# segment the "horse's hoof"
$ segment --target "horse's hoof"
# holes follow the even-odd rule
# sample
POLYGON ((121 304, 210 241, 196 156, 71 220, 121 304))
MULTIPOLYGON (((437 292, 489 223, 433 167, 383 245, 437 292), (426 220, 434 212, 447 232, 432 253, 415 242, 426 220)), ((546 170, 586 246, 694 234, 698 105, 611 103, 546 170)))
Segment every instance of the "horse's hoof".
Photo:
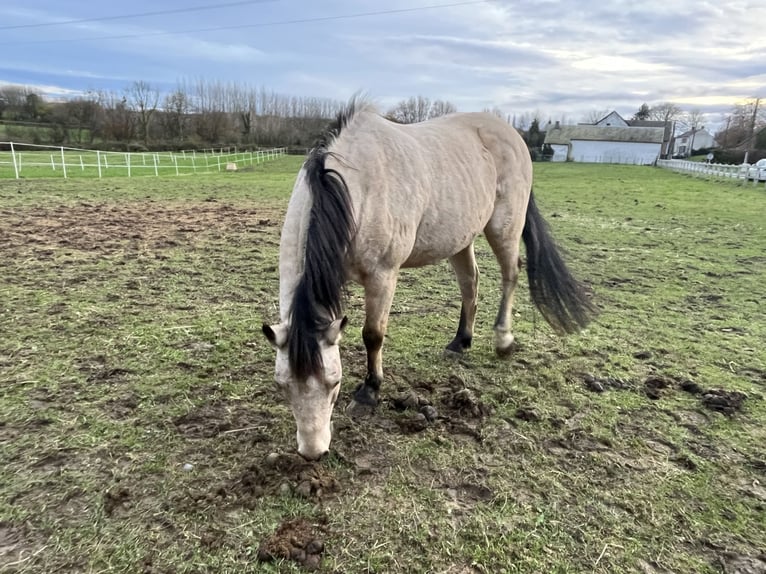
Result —
POLYGON ((462 351, 458 351, 451 349, 448 347, 443 350, 443 358, 450 360, 458 360, 464 357, 464 353, 462 351))
POLYGON ((357 402, 357 401, 352 399, 345 411, 348 416, 354 418, 362 418, 370 416, 375 410, 375 405, 369 405, 371 404, 357 402))
POLYGON ((514 342, 504 348, 496 347, 495 351, 497 356, 504 359, 508 358, 518 349, 518 345, 514 342))
POLYGON ((514 336, 508 332, 495 332, 495 350, 498 357, 505 358, 509 357, 516 349, 517 347, 514 336))

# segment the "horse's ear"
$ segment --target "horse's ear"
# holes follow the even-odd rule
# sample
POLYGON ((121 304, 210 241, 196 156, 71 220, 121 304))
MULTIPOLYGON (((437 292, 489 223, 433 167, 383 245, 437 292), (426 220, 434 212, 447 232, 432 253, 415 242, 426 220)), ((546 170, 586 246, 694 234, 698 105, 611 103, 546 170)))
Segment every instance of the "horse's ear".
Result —
POLYGON ((273 347, 276 349, 282 348, 287 342, 287 327, 281 324, 270 326, 266 324, 262 324, 262 331, 264 335, 273 347))
POLYGON ((348 323, 348 319, 345 315, 343 318, 333 321, 325 332, 324 337, 327 343, 331 345, 337 345, 340 341, 342 332, 348 323))

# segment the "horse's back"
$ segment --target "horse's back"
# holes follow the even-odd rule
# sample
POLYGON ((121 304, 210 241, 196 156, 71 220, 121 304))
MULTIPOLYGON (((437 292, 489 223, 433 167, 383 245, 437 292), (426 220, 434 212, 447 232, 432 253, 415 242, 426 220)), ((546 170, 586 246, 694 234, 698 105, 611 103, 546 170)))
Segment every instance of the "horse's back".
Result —
MULTIPOLYGON (((393 123, 375 114, 364 113, 332 150, 337 153, 334 165, 346 178, 353 199, 358 229, 355 245, 355 267, 389 266, 393 267, 426 265, 451 256, 468 246, 492 218, 497 200, 504 201, 509 189, 531 183, 531 165, 526 147, 515 129, 495 116, 482 113, 453 114, 416 124, 402 125, 393 123)), ((529 192, 520 191, 525 203, 529 192)))

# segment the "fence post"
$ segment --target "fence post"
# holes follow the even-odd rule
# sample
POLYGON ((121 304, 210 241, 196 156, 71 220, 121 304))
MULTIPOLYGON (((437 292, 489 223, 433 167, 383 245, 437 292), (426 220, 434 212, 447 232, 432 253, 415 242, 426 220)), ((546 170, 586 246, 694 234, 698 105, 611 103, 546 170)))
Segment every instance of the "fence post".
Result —
POLYGON ((78 156, 80 157, 81 171, 84 171, 84 166, 83 159, 82 155, 78 156))
POLYGON ((130 179, 131 175, 131 168, 130 155, 129 153, 125 153, 126 162, 127 166, 127 175, 130 179))
POLYGON ((102 177, 101 165, 100 158, 100 150, 97 150, 97 158, 98 172, 98 176, 100 180, 102 177))
POLYGON ((156 154, 153 154, 153 160, 154 166, 155 176, 158 177, 158 171, 157 158, 156 154))
POLYGON ((61 154, 62 164, 63 175, 66 180, 67 176, 66 166, 65 159, 64 150, 63 145, 60 149, 61 154))
POLYGON ((19 169, 16 158, 14 149, 13 142, 10 142, 10 147, 12 155, 14 168, 15 176, 16 179, 19 179, 19 169))
POLYGON ((177 156, 171 154, 171 156, 173 159, 175 166, 176 175, 178 176, 179 175, 179 171, 177 159, 177 156))
POLYGON ((55 171, 55 167, 54 154, 50 154, 52 170, 55 171))

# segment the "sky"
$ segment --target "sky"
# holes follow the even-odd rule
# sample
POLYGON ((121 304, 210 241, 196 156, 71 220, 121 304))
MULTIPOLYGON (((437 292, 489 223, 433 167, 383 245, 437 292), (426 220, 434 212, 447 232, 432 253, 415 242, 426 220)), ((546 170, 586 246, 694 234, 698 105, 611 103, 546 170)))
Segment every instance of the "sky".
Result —
POLYGON ((416 95, 453 102, 461 112, 497 108, 510 115, 536 114, 541 118, 577 123, 599 112, 615 110, 628 119, 642 103, 673 102, 685 110, 700 109, 711 126, 722 121, 723 115, 744 98, 766 97, 766 3, 762 0, 658 0, 535 0, 390 0, 384 3, 365 0, 221 0, 137 0, 127 3, 75 0, 4 0, 0 6, 0 83, 29 85, 52 97, 70 97, 89 90, 121 91, 139 79, 168 92, 180 82, 201 78, 266 89, 288 95, 323 97, 344 100, 361 90, 384 111, 400 100, 416 95))

